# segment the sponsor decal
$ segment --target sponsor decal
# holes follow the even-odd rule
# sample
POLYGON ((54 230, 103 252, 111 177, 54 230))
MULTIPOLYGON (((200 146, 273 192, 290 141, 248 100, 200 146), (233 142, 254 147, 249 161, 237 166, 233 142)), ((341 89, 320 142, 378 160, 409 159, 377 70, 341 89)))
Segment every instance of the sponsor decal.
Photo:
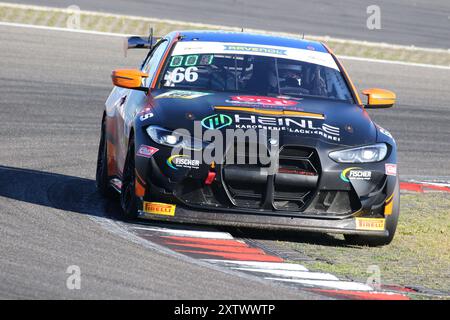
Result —
POLYGON ((385 229, 385 219, 381 218, 356 218, 356 229, 359 230, 382 231, 385 229))
POLYGON ((259 129, 285 131, 291 133, 309 135, 318 135, 333 141, 341 141, 339 128, 323 123, 318 124, 310 119, 302 119, 302 117, 297 117, 294 119, 290 117, 272 117, 253 115, 246 116, 235 114, 234 117, 236 129, 259 129))
POLYGON ((204 128, 213 130, 220 129, 227 126, 231 125, 233 121, 231 117, 227 115, 221 114, 215 114, 202 119, 201 124, 204 128))
POLYGON ((148 202, 144 201, 143 206, 143 211, 146 213, 159 215, 174 216, 175 214, 176 205, 169 204, 156 202, 148 202))
POLYGON ((286 99, 280 98, 260 96, 232 96, 231 99, 226 101, 230 103, 249 104, 263 105, 276 106, 294 106, 298 104, 298 103, 299 102, 286 99))
POLYGON ((247 113, 251 113, 264 115, 281 116, 288 116, 318 119, 324 120, 325 116, 321 114, 302 111, 286 110, 287 108, 281 107, 283 108, 275 108, 266 109, 259 106, 255 107, 251 106, 215 106, 214 108, 215 110, 238 111, 247 113))
POLYGON ((227 51, 239 51, 257 53, 273 54, 280 55, 286 55, 286 50, 279 49, 275 48, 262 47, 258 46, 240 45, 224 45, 224 50, 227 51))
MULTIPOLYGON (((182 41, 177 43, 172 53, 173 56, 186 55, 218 55, 234 53, 244 55, 256 55, 272 57, 279 57, 316 64, 335 69, 336 71, 340 72, 339 68, 331 55, 327 52, 322 52, 308 48, 301 49, 278 46, 257 45, 248 43, 229 43, 206 41, 192 41, 184 42, 182 41)), ((173 64, 187 65, 183 62, 180 62, 178 58, 173 64)), ((190 58, 188 65, 195 62, 195 58, 190 58)))
POLYGON ((144 121, 153 117, 155 115, 151 112, 147 113, 146 113, 140 116, 140 121, 144 121))
POLYGON ((364 170, 360 170, 363 168, 357 167, 351 167, 344 169, 341 173, 340 177, 343 181, 348 182, 350 182, 350 179, 357 180, 370 180, 372 172, 370 171, 364 170))
POLYGON ((189 99, 193 99, 198 98, 204 96, 210 95, 210 93, 200 92, 196 91, 182 90, 171 90, 173 91, 166 92, 159 95, 154 98, 155 99, 168 98, 189 99))
POLYGON ((214 59, 214 55, 210 54, 206 54, 208 55, 195 55, 181 56, 183 55, 172 56, 171 62, 170 63, 170 67, 187 67, 199 65, 211 65, 214 59))
POLYGON ((136 154, 138 156, 144 157, 147 158, 151 158, 155 153, 159 151, 159 149, 149 146, 145 145, 141 145, 138 150, 136 154))
POLYGON ((188 155, 174 155, 170 157, 169 157, 166 162, 169 167, 175 170, 178 170, 178 168, 198 169, 200 165, 200 161, 191 159, 188 155))
POLYGON ((392 139, 393 139, 393 137, 390 132, 378 125, 377 125, 380 132, 385 135, 392 139))
POLYGON ((391 176, 396 176, 397 174, 397 165, 395 164, 385 164, 385 174, 391 176))

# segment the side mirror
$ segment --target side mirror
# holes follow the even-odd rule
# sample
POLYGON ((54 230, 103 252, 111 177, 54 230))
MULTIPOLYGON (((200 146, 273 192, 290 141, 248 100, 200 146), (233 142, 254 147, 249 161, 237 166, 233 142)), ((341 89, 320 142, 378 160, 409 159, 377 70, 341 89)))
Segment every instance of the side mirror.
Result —
POLYGON ((147 78, 149 75, 139 70, 129 69, 122 69, 120 70, 116 70, 112 72, 112 81, 115 86, 131 89, 143 91, 147 92, 148 88, 142 86, 142 82, 143 78, 147 78))
POLYGON ((396 96, 394 92, 387 90, 376 88, 369 88, 371 89, 366 89, 362 91, 362 94, 367 96, 367 104, 364 106, 367 108, 389 108, 393 106, 395 102, 396 98, 396 96))

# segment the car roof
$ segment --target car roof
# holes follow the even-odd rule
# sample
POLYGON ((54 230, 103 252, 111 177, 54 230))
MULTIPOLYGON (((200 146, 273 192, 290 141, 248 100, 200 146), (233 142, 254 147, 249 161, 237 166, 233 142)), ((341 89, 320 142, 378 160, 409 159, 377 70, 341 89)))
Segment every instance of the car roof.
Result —
POLYGON ((204 31, 190 30, 188 31, 179 31, 176 33, 182 36, 181 41, 202 41, 219 42, 240 43, 260 45, 266 45, 286 47, 298 49, 306 49, 321 52, 329 52, 322 43, 319 42, 286 37, 270 35, 258 34, 242 32, 212 31, 204 31))

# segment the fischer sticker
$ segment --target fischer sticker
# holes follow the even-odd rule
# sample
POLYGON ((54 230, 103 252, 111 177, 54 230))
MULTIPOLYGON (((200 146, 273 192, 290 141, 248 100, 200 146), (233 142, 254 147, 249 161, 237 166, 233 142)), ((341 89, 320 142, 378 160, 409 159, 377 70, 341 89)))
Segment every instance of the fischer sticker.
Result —
POLYGON ((345 169, 341 172, 340 177, 343 181, 348 182, 350 182, 350 179, 355 180, 370 180, 372 175, 372 172, 367 170, 360 170, 363 168, 357 167, 351 167, 345 169))
POLYGON ((191 159, 188 155, 174 155, 170 157, 169 157, 166 162, 169 167, 175 170, 178 170, 178 168, 198 169, 200 165, 200 161, 191 159))

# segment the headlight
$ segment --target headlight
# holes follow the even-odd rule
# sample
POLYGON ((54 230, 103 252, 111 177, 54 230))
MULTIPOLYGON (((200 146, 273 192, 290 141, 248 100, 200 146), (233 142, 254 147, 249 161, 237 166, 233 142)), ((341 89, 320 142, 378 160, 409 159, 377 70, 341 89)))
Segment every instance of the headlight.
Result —
POLYGON ((382 161, 386 157, 387 151, 387 146, 383 142, 378 144, 372 145, 331 152, 328 156, 335 161, 341 163, 365 163, 382 161))
POLYGON ((168 130, 158 126, 149 126, 146 130, 151 139, 156 143, 168 146, 185 148, 193 150, 200 150, 208 145, 201 140, 193 137, 189 135, 184 135, 179 133, 175 131, 168 130))

